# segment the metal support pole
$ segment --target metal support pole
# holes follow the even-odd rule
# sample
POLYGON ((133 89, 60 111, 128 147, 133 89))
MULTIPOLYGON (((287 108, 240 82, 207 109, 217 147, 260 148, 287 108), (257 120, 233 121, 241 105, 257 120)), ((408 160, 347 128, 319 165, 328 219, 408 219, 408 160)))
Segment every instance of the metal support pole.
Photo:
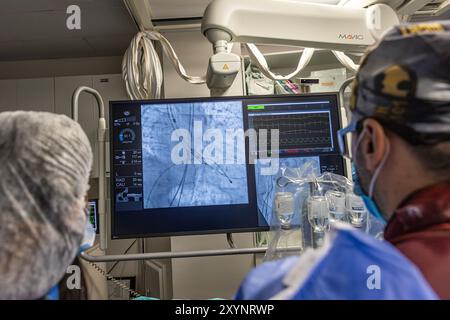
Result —
MULTIPOLYGON (((342 128, 346 127, 348 124, 348 115, 349 111, 347 106, 345 106, 344 96, 345 94, 345 89, 352 84, 355 77, 351 77, 343 82, 339 90, 340 115, 341 117, 342 124, 342 128)), ((351 181, 352 178, 352 173, 351 164, 349 160, 345 158, 343 158, 345 167, 345 171, 347 176, 351 181)), ((345 142, 347 145, 351 145, 348 143, 350 142, 349 137, 351 135, 347 135, 345 142)))
POLYGON ((340 107, 345 110, 345 116, 347 119, 347 115, 348 109, 345 105, 344 97, 345 93, 345 89, 346 90, 348 86, 352 84, 355 77, 350 77, 343 82, 339 90, 339 97, 340 107))
POLYGON ((75 90, 72 99, 72 118, 78 122, 79 108, 79 97, 82 92, 86 92, 94 96, 97 102, 99 112, 98 127, 98 133, 97 137, 98 141, 99 163, 99 195, 98 203, 100 235, 100 249, 104 251, 107 247, 107 233, 105 207, 106 209, 106 172, 105 165, 106 161, 105 152, 105 146, 106 124, 105 113, 103 100, 99 92, 91 88, 85 86, 81 86, 75 90))
MULTIPOLYGON (((97 256, 92 256, 85 252, 81 253, 82 258, 90 262, 103 262, 122 261, 145 260, 167 259, 182 258, 204 257, 211 256, 243 255, 250 254, 265 253, 268 248, 244 248, 240 249, 232 249, 210 250, 175 252, 146 253, 140 254, 113 255, 97 256)), ((302 247, 289 247, 281 250, 280 251, 292 252, 301 251, 302 247)))

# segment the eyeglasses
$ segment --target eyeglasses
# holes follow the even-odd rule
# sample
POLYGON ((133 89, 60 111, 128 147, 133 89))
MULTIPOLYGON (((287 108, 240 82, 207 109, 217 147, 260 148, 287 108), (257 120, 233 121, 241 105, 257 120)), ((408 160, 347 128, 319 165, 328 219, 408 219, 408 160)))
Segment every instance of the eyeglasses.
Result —
POLYGON ((347 139, 345 142, 347 134, 351 132, 356 132, 358 129, 358 121, 354 120, 348 125, 348 126, 339 130, 338 130, 337 134, 339 149, 342 156, 350 160, 351 161, 352 159, 351 150, 351 139, 347 139))

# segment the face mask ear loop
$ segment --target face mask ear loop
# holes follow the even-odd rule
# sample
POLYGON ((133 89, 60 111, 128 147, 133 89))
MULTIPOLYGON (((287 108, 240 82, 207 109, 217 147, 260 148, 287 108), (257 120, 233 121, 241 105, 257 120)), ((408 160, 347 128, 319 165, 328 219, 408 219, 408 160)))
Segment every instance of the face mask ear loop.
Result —
POLYGON ((355 158, 353 158, 356 154, 356 150, 358 150, 359 146, 360 145, 365 134, 367 130, 365 127, 359 136, 355 144, 355 147, 351 149, 353 150, 350 152, 352 152, 351 156, 354 162, 355 158))
POLYGON ((372 200, 374 190, 376 183, 377 180, 382 168, 384 167, 384 165, 388 158, 390 153, 390 143, 388 139, 387 141, 387 145, 386 149, 387 149, 386 153, 377 169, 375 171, 369 186, 369 196, 372 200))

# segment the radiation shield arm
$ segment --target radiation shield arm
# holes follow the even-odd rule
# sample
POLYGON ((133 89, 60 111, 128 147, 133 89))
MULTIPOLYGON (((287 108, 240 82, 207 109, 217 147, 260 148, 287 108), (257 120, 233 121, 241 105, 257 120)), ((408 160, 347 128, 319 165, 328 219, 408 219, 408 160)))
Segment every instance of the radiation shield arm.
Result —
POLYGON ((85 86, 81 86, 76 89, 72 97, 72 118, 78 123, 79 107, 79 98, 82 92, 88 93, 94 96, 97 103, 99 114, 97 135, 99 159, 99 184, 98 191, 99 195, 98 204, 99 219, 100 249, 106 251, 107 245, 106 209, 106 167, 105 169, 106 161, 105 148, 106 124, 104 103, 100 93, 96 90, 85 86))

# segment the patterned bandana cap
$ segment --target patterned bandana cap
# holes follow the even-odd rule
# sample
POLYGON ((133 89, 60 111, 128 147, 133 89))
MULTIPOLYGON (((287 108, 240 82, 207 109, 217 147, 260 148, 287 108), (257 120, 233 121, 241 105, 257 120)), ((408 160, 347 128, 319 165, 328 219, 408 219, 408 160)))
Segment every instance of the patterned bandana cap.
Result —
POLYGON ((350 107, 353 115, 357 120, 366 117, 374 117, 402 136, 415 143, 432 144, 450 140, 450 21, 440 21, 440 22, 399 25, 389 30, 382 40, 365 56, 353 85, 353 91, 350 107))

